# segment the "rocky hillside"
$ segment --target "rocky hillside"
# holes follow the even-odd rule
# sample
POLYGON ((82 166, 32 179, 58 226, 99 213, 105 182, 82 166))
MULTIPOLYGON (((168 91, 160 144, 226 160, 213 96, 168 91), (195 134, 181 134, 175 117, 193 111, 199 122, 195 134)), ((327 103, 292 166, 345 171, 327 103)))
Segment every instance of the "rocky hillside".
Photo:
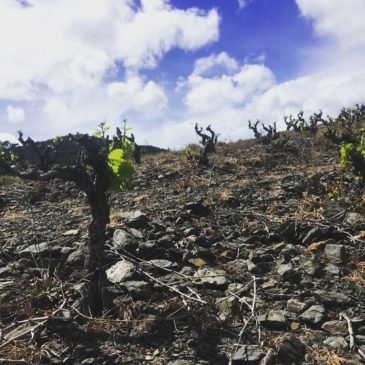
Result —
POLYGON ((365 355, 365 262, 364 253, 365 225, 363 192, 351 173, 342 169, 338 162, 338 150, 318 138, 314 139, 293 135, 285 147, 265 146, 249 141, 218 145, 208 168, 199 168, 181 152, 166 152, 144 158, 127 190, 110 195, 111 219, 108 231, 107 273, 110 284, 105 291, 111 308, 99 319, 81 313, 79 303, 86 277, 83 272, 89 214, 85 198, 73 185, 57 181, 49 183, 26 182, 6 176, 0 177, 0 364, 124 364, 179 365, 302 364, 355 365, 363 363, 365 355))

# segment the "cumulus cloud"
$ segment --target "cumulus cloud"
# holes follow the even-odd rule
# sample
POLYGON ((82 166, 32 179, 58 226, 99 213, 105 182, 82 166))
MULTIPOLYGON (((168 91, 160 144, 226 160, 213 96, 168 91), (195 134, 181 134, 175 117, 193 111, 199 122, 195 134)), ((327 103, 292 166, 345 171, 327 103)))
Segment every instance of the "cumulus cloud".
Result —
POLYGON ((1 142, 8 141, 12 143, 18 143, 18 140, 17 139, 13 134, 9 133, 1 133, 0 131, 0 140, 1 142))
POLYGON ((365 8, 365 2, 362 0, 348 0, 344 1, 340 0, 296 0, 297 3, 303 16, 312 19, 314 28, 318 35, 322 37, 327 36, 332 38, 345 48, 365 46, 365 24, 364 20, 365 8))
POLYGON ((213 54, 207 57, 201 58, 195 61, 194 69, 192 75, 195 76, 203 75, 205 72, 210 70, 218 66, 222 67, 229 71, 233 71, 238 68, 238 64, 236 60, 228 55, 226 52, 222 52, 219 54, 213 54))
POLYGON ((250 0, 238 0, 238 3, 239 9, 242 9, 247 6, 250 0))
POLYGON ((12 105, 8 105, 6 109, 7 113, 7 118, 9 122, 15 123, 23 121, 25 118, 25 113, 24 109, 20 108, 21 107, 16 107, 12 105))
POLYGON ((190 111, 197 112, 214 112, 223 108, 227 108, 243 106, 253 95, 260 94, 272 86, 275 82, 275 78, 271 70, 263 65, 251 64, 239 65, 238 61, 229 56, 225 53, 200 59, 195 62, 195 66, 192 73, 182 85, 188 90, 184 98, 184 102, 190 111), (201 75, 214 68, 221 65, 226 71, 216 76, 207 77, 201 75))
POLYGON ((153 81, 149 81, 145 84, 141 78, 135 74, 134 75, 128 76, 126 82, 112 82, 107 85, 107 93, 110 98, 120 103, 124 103, 126 108, 131 107, 137 110, 145 110, 150 113, 151 109, 158 110, 164 109, 168 105, 168 100, 163 88, 158 85, 153 81))
MULTIPOLYGON (((156 67, 160 59, 174 47, 187 51, 193 51, 218 39, 219 35, 219 16, 217 10, 204 11, 194 8, 183 10, 173 7, 168 0, 80 0, 76 2, 72 0, 31 0, 25 1, 1 0, 0 5, 0 99, 31 105, 34 110, 32 123, 33 131, 39 130, 46 126, 49 133, 62 131, 66 133, 69 126, 73 131, 77 126, 81 127, 109 117, 116 118, 126 111, 144 113, 152 108, 160 110, 167 106, 168 99, 163 88, 154 81, 139 77, 141 70, 156 67), (127 77, 119 77, 121 69, 126 71, 127 77), (121 94, 127 97, 127 101, 121 100, 121 94), (133 80, 129 77, 130 73, 136 75, 133 80)), ((21 119, 19 113, 14 119, 21 119)))

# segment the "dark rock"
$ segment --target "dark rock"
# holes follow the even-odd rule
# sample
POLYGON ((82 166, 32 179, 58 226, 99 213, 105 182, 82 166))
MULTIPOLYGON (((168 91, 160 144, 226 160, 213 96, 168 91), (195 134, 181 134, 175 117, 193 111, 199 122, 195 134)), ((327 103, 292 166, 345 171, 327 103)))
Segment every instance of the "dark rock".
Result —
POLYGON ((93 347, 88 347, 82 344, 79 344, 78 346, 77 344, 73 351, 73 356, 76 360, 77 359, 93 358, 98 355, 99 352, 97 348, 93 347))
POLYGON ((120 229, 116 229, 113 235, 112 242, 112 247, 118 251, 119 249, 123 249, 129 252, 134 252, 137 247, 138 243, 135 237, 130 234, 124 230, 120 229))
POLYGON ((316 276, 320 269, 320 264, 317 259, 314 255, 310 257, 305 259, 304 260, 302 264, 302 268, 305 273, 311 276, 316 276))
POLYGON ((335 200, 327 200, 323 202, 324 215, 325 217, 330 218, 344 214, 346 211, 346 207, 341 203, 335 200))
POLYGON ((26 258, 40 257, 45 258, 49 257, 52 258, 59 258, 61 255, 62 247, 48 242, 42 242, 42 243, 31 245, 24 249, 19 252, 19 256, 26 258))
POLYGON ((286 334, 283 338, 279 348, 277 357, 281 363, 285 365, 294 364, 299 364, 304 361, 305 351, 305 346, 295 335, 291 334, 286 334))
POLYGON ((352 226, 364 226, 365 224, 365 218, 362 214, 354 212, 348 212, 344 220, 344 223, 349 225, 352 226))
POLYGON ((224 204, 227 206, 231 208, 236 208, 240 206, 240 201, 235 196, 231 195, 226 198, 225 197, 224 204))
POLYGON ((348 258, 348 254, 344 245, 338 244, 327 244, 325 248, 325 253, 328 260, 333 264, 340 264, 345 262, 348 258))
POLYGON ((342 292, 336 291, 322 291, 318 290, 314 292, 314 293, 320 302, 327 306, 334 306, 338 305, 341 306, 349 304, 352 300, 348 294, 342 292))
POLYGON ((74 251, 69 254, 66 260, 66 264, 72 266, 82 264, 84 263, 87 252, 87 247, 83 245, 81 246, 79 246, 77 250, 74 251))
POLYGON ((329 337, 323 342, 324 344, 336 349, 345 348, 349 347, 346 341, 343 337, 339 336, 332 336, 330 337, 329 337))
POLYGON ((209 212, 209 208, 204 205, 200 202, 190 202, 185 205, 185 209, 192 213, 190 214, 197 215, 202 215, 200 216, 207 215, 209 212))
POLYGON ((333 264, 329 263, 324 268, 324 274, 327 275, 325 276, 330 278, 337 277, 338 277, 340 273, 339 267, 333 264))
POLYGON ((148 227, 149 220, 147 216, 142 212, 138 210, 139 211, 135 211, 128 214, 127 219, 126 226, 137 229, 144 229, 148 227))
POLYGON ((287 303, 287 310, 291 312, 297 313, 301 313, 307 306, 307 304, 299 301, 295 299, 289 299, 287 303))
POLYGON ((0 197, 0 209, 4 208, 6 205, 6 200, 4 198, 0 197))
POLYGON ((243 345, 240 349, 233 354, 232 359, 232 365, 254 365, 259 364, 261 357, 262 359, 263 353, 259 346, 255 345, 243 345))
POLYGON ((284 281, 294 282, 298 282, 300 278, 300 273, 295 270, 294 270, 290 264, 281 264, 283 265, 279 265, 279 267, 277 269, 278 274, 281 276, 284 281))
POLYGON ((332 320, 334 321, 330 321, 323 323, 324 324, 320 327, 324 330, 334 336, 336 336, 340 335, 344 336, 348 334, 348 330, 347 325, 345 322, 337 320, 332 320))
POLYGON ((157 244, 156 241, 148 240, 150 241, 141 242, 136 250, 136 252, 137 254, 145 259, 149 259, 153 257, 156 257, 157 252, 158 252, 157 248, 157 244))
POLYGON ((299 319, 306 323, 313 324, 315 325, 320 323, 323 319, 325 314, 325 308, 319 305, 313 305, 303 313, 299 316, 299 319))
POLYGON ((177 270, 178 268, 178 264, 169 260, 161 259, 154 259, 142 264, 142 267, 154 271, 159 271, 163 273, 166 272, 164 269, 171 270, 177 270))
POLYGON ((127 281, 123 283, 122 282, 122 286, 126 288, 126 289, 132 297, 134 299, 148 299, 150 298, 152 293, 152 289, 151 285, 147 282, 141 281, 127 281))
POLYGON ((271 310, 265 315, 261 315, 258 317, 261 324, 265 327, 275 330, 279 330, 286 329, 288 324, 286 319, 282 312, 279 310, 271 310))
POLYGON ((226 272, 223 270, 211 268, 202 268, 197 271, 194 275, 195 278, 199 281, 197 282, 206 287, 213 288, 218 288, 227 287, 229 283, 227 278, 226 276, 226 272))
POLYGON ((261 275, 266 273, 270 271, 273 265, 272 263, 261 262, 257 263, 256 264, 250 261, 248 261, 247 264, 247 269, 250 273, 255 274, 261 275))

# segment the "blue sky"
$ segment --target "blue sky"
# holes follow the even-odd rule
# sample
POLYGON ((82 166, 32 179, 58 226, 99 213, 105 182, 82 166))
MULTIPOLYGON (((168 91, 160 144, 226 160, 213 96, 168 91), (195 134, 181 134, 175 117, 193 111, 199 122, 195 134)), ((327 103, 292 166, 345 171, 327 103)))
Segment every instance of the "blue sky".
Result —
POLYGON ((93 132, 100 121, 105 120, 112 126, 120 125, 122 119, 127 118, 139 142, 165 147, 179 148, 197 140, 193 128, 196 121, 206 124, 211 123, 225 141, 251 137, 246 120, 259 118, 268 123, 277 121, 280 127, 284 115, 303 109, 308 114, 321 108, 327 113, 334 114, 342 107, 365 101, 365 23, 362 16, 365 12, 365 1, 359 0, 232 0, 1 0, 0 5, 0 139, 14 139, 18 128, 37 139, 43 139, 72 132, 93 132))

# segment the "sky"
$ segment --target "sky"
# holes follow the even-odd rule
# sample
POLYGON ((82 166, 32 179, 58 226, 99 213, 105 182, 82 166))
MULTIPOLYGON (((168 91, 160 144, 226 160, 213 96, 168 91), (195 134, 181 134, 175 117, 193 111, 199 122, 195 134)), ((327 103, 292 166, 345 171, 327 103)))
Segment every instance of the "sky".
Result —
POLYGON ((104 121, 113 128, 122 125, 123 119, 127 119, 138 143, 178 149, 200 140, 193 130, 196 122, 206 127, 209 123, 220 136, 220 141, 227 142, 253 137, 247 121, 259 119, 267 124, 277 121, 279 128, 284 128, 283 116, 303 110, 306 116, 321 109, 327 114, 334 115, 344 106, 350 107, 357 103, 365 103, 365 24, 365 0, 49 0, 0 0, 0 140, 15 140, 19 129, 37 141, 71 133, 93 133, 100 122, 104 121))

